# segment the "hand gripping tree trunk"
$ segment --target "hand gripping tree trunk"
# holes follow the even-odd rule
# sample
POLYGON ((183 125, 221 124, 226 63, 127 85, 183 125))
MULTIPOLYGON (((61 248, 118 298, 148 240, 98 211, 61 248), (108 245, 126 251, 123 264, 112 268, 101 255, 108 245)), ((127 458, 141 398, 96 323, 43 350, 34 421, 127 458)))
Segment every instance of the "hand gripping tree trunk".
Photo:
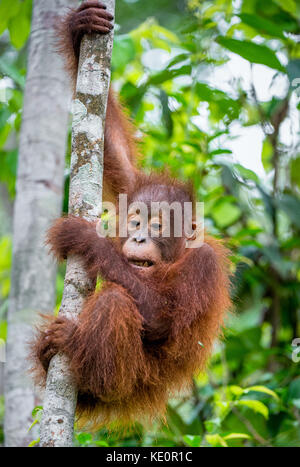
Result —
POLYGON ((53 48, 53 30, 59 15, 65 15, 67 6, 76 6, 76 0, 35 0, 34 2, 23 115, 19 149, 17 192, 14 209, 13 230, 13 260, 8 317, 8 329, 5 370, 5 446, 27 446, 35 435, 27 430, 32 422, 31 412, 36 404, 32 380, 28 373, 28 343, 32 338, 33 322, 36 318, 38 312, 51 313, 54 307, 56 266, 44 247, 45 234, 53 219, 57 217, 61 211, 66 138, 68 121, 68 104, 71 98, 71 89, 60 58, 53 48))
MULTIPOLYGON (((104 133, 105 119, 110 77, 110 65, 113 42, 113 31, 106 36, 94 35, 85 36, 82 41, 73 114, 71 169, 69 200, 69 212, 74 215, 81 216, 90 220, 95 220, 101 212, 103 165, 104 133)), ((74 420, 77 398, 77 391, 69 369, 67 357, 59 353, 51 361, 48 372, 41 425, 40 443, 41 447, 61 447, 72 446, 74 420)), ((74 319, 80 312, 85 298, 93 286, 89 281, 78 258, 72 257, 68 258, 64 287, 64 293, 60 313, 74 319)), ((106 0, 107 9, 110 13, 114 13, 114 0, 106 0)))

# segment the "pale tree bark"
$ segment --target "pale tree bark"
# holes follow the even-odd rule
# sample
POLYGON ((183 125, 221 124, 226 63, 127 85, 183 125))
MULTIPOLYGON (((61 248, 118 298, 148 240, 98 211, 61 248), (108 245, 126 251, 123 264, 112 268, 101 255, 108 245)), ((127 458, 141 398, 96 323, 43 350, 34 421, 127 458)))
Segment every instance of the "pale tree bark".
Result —
MULTIPOLYGON (((81 47, 75 99, 73 109, 72 147, 69 201, 69 212, 74 215, 83 217, 89 220, 96 220, 101 213, 103 168, 104 131, 106 110, 110 78, 110 66, 113 43, 113 31, 107 35, 91 35, 84 37, 81 47)), ((49 367, 43 409, 43 415, 41 423, 40 443, 41 447, 72 447, 73 438, 74 422, 77 398, 77 390, 68 366, 68 360, 66 356, 59 354, 52 359, 49 367)), ((81 310, 85 298, 93 286, 89 281, 79 259, 71 256, 68 261, 64 285, 64 292, 60 313, 72 319, 76 319, 81 310)), ((114 14, 115 0, 105 0, 108 12, 114 14)))
POLYGON ((13 209, 13 201, 10 197, 7 187, 4 183, 0 183, 0 236, 9 235, 11 234, 12 225, 13 209))
POLYGON ((63 70, 63 64, 54 47, 53 30, 59 15, 66 13, 66 6, 77 6, 77 0, 34 0, 32 27, 30 41, 23 118, 20 138, 17 189, 14 211, 13 228, 13 259, 10 300, 8 315, 8 329, 5 371, 5 446, 25 446, 32 441, 33 434, 28 429, 32 421, 31 414, 36 402, 31 380, 28 371, 28 343, 32 338, 33 323, 38 312, 51 313, 54 305, 56 268, 44 245, 45 233, 53 219, 58 216, 61 210, 65 148, 68 120, 68 103, 71 96, 69 81, 63 70))

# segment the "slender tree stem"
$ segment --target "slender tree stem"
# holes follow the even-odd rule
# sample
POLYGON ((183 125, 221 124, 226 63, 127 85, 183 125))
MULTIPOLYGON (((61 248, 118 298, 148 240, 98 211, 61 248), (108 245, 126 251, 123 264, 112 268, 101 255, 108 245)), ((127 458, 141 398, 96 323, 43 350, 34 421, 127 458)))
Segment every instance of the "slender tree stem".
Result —
MULTIPOLYGON (((69 201, 69 212, 74 215, 84 217, 89 220, 96 220, 101 212, 103 165, 104 132, 106 109, 110 79, 110 66, 113 41, 113 31, 107 35, 90 35, 83 38, 81 48, 75 100, 73 114, 71 167, 69 201)), ((40 444, 44 447, 63 447, 72 446, 74 421, 77 397, 77 390, 68 367, 68 361, 65 356, 59 354, 53 358, 50 364, 48 373, 41 426, 40 444)), ((81 310, 86 295, 90 292, 94 285, 90 283, 78 258, 72 257, 68 260, 64 288, 64 293, 60 313, 65 315, 75 320, 81 310)), ((105 0, 109 12, 114 14, 114 0, 105 0)))

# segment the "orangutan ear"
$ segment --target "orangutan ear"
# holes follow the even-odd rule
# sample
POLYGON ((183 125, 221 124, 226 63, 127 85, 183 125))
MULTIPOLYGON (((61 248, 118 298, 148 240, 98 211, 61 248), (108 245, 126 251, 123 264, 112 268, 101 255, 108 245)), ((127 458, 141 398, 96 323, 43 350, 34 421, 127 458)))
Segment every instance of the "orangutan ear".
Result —
POLYGON ((204 229, 202 224, 197 224, 194 220, 192 223, 192 230, 189 232, 185 232, 186 244, 186 248, 198 248, 202 246, 204 241, 204 229))

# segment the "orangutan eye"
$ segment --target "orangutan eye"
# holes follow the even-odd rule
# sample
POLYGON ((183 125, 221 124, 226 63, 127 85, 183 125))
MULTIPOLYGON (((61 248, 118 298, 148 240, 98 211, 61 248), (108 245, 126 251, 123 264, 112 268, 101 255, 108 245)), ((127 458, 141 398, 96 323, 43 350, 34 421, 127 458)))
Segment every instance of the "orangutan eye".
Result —
POLYGON ((139 229, 140 225, 140 221, 136 220, 131 220, 129 223, 129 228, 130 230, 134 230, 139 229))
POLYGON ((160 223, 156 222, 155 222, 151 224, 151 229, 156 230, 154 231, 159 231, 161 229, 162 225, 160 223))

